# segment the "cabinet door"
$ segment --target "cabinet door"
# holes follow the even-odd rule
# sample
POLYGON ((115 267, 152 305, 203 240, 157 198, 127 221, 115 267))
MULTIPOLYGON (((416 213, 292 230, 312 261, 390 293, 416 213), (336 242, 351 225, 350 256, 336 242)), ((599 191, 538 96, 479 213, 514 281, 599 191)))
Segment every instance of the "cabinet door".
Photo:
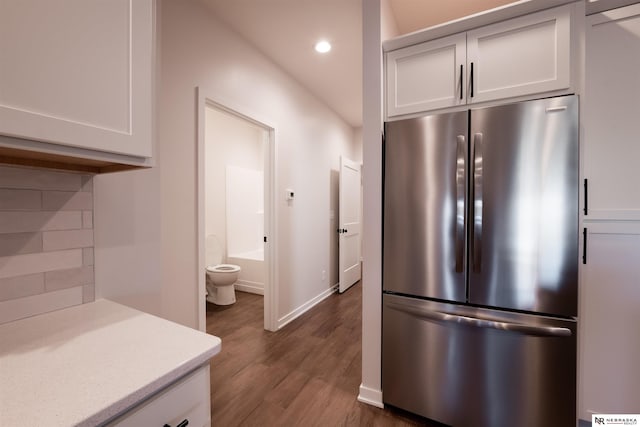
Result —
POLYGON ((570 88, 570 29, 571 5, 540 12, 477 29, 467 33, 467 62, 470 75, 468 98, 469 102, 479 102, 566 89, 570 88))
POLYGON ((466 103, 464 89, 466 84, 464 68, 465 58, 465 33, 452 36, 413 46, 392 51, 386 54, 386 79, 387 113, 388 117, 448 107, 466 103))
POLYGON ((640 264, 637 259, 640 252, 640 222, 633 225, 622 223, 597 223, 588 225, 587 252, 587 263, 582 270, 579 321, 580 365, 579 397, 580 418, 591 420, 591 413, 637 413, 640 406, 640 371, 637 364, 640 359, 640 340, 637 335, 640 322, 640 264))
POLYGON ((638 113, 640 109, 640 26, 640 4, 593 15, 587 18, 584 111, 584 126, 585 132, 583 144, 584 177, 588 179, 588 214, 585 219, 640 219, 640 187, 635 176, 640 155, 640 139, 638 135, 638 113))
POLYGON ((208 364, 193 373, 189 374, 184 378, 171 385, 154 396, 130 410, 115 420, 107 424, 108 427, 124 427, 157 426, 169 425, 170 426, 185 425, 197 427, 207 427, 211 426, 210 411, 210 369, 208 364))
POLYGON ((99 1, 61 0, 53 2, 46 0, 5 0, 0 3, 0 134, 9 136, 77 147, 143 157, 151 157, 151 110, 153 26, 153 0, 121 0, 99 1))

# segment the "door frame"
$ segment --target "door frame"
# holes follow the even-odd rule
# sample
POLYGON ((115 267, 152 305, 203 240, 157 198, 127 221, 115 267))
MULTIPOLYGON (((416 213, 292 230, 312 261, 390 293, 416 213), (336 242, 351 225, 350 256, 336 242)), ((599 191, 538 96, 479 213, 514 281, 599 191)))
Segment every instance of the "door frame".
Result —
POLYGON ((264 161, 264 196, 265 200, 264 211, 264 234, 268 241, 264 245, 265 278, 264 285, 264 329, 271 331, 277 331, 278 272, 277 263, 278 258, 276 241, 277 231, 277 204, 275 200, 277 155, 276 144, 276 126, 260 118, 244 107, 215 96, 200 87, 196 87, 197 105, 197 162, 196 170, 197 190, 196 199, 197 209, 196 238, 197 244, 198 310, 198 326, 201 331, 206 332, 206 289, 204 272, 206 267, 205 254, 205 134, 206 123, 205 116, 208 107, 233 115, 260 127, 266 131, 268 135, 264 161))

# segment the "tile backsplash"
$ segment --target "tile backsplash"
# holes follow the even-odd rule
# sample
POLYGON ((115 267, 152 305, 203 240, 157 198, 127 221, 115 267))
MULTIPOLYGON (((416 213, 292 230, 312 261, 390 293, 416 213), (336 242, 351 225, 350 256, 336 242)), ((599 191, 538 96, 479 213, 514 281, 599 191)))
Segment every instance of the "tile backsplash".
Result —
POLYGON ((94 279, 93 194, 93 175, 0 165, 0 323, 6 322, 70 306, 93 301, 95 293, 94 279))

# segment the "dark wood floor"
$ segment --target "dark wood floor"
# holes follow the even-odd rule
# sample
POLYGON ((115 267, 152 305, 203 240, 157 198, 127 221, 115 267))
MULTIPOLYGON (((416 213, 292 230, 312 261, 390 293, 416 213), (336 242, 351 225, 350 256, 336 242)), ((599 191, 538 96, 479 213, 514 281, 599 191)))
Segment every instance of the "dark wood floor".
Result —
POLYGON ((217 426, 430 426, 425 420, 400 411, 376 408, 356 401, 361 381, 361 284, 358 283, 342 295, 335 294, 276 333, 263 330, 263 296, 237 292, 237 304, 225 307, 207 303, 207 332, 220 337, 222 341, 222 351, 211 361, 211 383, 212 425, 217 426))

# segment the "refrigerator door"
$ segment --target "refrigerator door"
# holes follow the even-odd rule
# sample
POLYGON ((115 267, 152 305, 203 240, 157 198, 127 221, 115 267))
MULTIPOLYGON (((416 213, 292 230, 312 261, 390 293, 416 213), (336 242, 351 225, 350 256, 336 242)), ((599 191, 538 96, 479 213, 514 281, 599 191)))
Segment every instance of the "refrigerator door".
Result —
POLYGON ((575 95, 472 110, 470 130, 472 175, 472 216, 473 226, 469 226, 469 303, 571 317, 577 315, 579 166, 578 145, 578 100, 575 95))
POLYGON ((399 407, 445 424, 457 427, 564 427, 576 424, 576 322, 548 317, 498 311, 383 294, 382 388, 384 403, 399 407))
POLYGON ((468 111, 429 116, 385 123, 384 168, 383 289, 388 292, 459 301, 466 300, 465 275, 466 252, 465 247, 466 233, 465 226, 467 177, 466 172, 467 153, 468 111))

